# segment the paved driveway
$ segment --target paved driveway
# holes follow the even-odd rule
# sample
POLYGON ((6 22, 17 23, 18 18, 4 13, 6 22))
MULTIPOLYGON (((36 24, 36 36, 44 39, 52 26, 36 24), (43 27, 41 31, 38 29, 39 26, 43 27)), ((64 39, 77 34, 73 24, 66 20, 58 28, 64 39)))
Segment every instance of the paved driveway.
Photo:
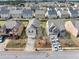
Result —
POLYGON ((34 48, 35 40, 36 39, 28 38, 26 46, 25 51, 34 51, 34 48))

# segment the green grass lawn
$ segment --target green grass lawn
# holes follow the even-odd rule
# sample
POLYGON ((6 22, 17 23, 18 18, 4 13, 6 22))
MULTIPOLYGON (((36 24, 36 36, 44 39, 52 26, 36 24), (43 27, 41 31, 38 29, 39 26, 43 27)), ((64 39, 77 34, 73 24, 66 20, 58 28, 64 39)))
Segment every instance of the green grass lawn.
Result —
POLYGON ((46 31, 46 22, 47 21, 43 22, 41 20, 40 25, 42 33, 43 36, 47 36, 46 31))
POLYGON ((3 26, 6 22, 7 21, 0 21, 0 25, 3 26))

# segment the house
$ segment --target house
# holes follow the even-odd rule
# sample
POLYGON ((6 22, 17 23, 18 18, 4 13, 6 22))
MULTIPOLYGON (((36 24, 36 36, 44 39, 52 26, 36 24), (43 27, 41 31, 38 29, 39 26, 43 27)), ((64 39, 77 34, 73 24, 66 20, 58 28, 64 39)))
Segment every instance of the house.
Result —
POLYGON ((63 37, 67 34, 65 29, 64 22, 66 20, 61 20, 63 19, 59 20, 61 19, 57 20, 48 20, 46 26, 47 26, 46 30, 48 34, 48 35, 55 34, 59 36, 57 37, 63 37))
POLYGON ((78 13, 77 18, 79 18, 79 8, 76 8, 76 10, 78 13))
POLYGON ((69 18, 70 17, 69 10, 68 8, 61 8, 61 12, 60 10, 61 14, 61 18, 69 18))
POLYGON ((8 9, 11 10, 15 10, 17 8, 13 6, 9 6, 8 9))
POLYGON ((4 8, 2 7, 0 11, 0 17, 3 19, 9 19, 10 17, 9 11, 10 12, 11 11, 6 8, 4 8))
POLYGON ((55 7, 56 13, 57 11, 58 18, 61 18, 61 10, 62 12, 61 8, 57 7, 55 7))
POLYGON ((61 13, 61 17, 64 18, 70 18, 69 9, 65 7, 66 8, 60 8, 62 9, 61 13))
POLYGON ((9 34, 13 36, 14 34, 15 37, 14 38, 20 37, 23 31, 24 27, 19 21, 7 20, 5 24, 6 30, 6 34, 9 34))
POLYGON ((65 7, 63 8, 55 8, 55 10, 56 10, 59 17, 60 18, 69 18, 70 17, 69 10, 69 9, 65 7))
POLYGON ((22 13, 22 17, 26 19, 27 18, 32 18, 33 16, 33 11, 30 9, 23 9, 22 13))
POLYGON ((16 9, 12 9, 14 10, 10 10, 10 15, 14 18, 21 18, 22 10, 16 9))
POLYGON ((57 13, 55 9, 56 8, 48 8, 46 13, 45 16, 46 17, 50 19, 55 18, 57 18, 57 13))
POLYGON ((79 15, 78 14, 78 10, 75 8, 69 7, 70 13, 70 17, 73 18, 77 18, 79 15))
POLYGON ((0 12, 2 7, 3 6, 0 6, 0 12))
MULTIPOLYGON (((51 45, 53 50, 54 49, 57 51, 61 49, 61 46, 59 42, 58 35, 60 34, 60 30, 57 26, 59 25, 56 26, 55 22, 51 21, 48 20, 47 23, 47 27, 46 28, 47 34, 50 40, 52 45, 51 45)), ((61 30, 62 30, 62 29, 61 28, 61 30)))
POLYGON ((35 12, 35 17, 38 18, 45 18, 45 15, 46 11, 41 9, 37 9, 35 12))
POLYGON ((33 19, 31 20, 30 20, 28 25, 26 29, 26 33, 28 37, 29 38, 33 38, 37 37, 39 29, 39 23, 40 25, 39 19, 33 19))
POLYGON ((58 29, 54 24, 55 23, 48 24, 50 22, 47 22, 47 27, 46 26, 47 35, 55 35, 53 34, 58 35, 59 30, 58 29))
POLYGON ((75 20, 71 21, 66 21, 65 24, 66 31, 67 31, 74 36, 77 37, 79 36, 79 21, 78 20, 75 20))

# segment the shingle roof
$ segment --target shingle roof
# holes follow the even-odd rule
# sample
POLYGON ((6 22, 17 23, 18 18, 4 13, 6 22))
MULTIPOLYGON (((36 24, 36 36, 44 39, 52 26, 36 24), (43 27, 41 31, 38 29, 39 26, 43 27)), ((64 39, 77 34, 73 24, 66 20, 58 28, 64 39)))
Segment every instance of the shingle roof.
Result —
POLYGON ((31 15, 32 14, 32 10, 30 9, 23 9, 22 15, 23 14, 30 14, 31 15))
POLYGON ((10 10, 8 9, 6 8, 8 7, 1 7, 1 9, 0 13, 3 14, 8 14, 10 10))
POLYGON ((62 13, 68 13, 68 9, 66 8, 62 8, 62 13))
POLYGON ((12 10, 11 9, 10 14, 21 14, 22 12, 22 10, 12 10))
POLYGON ((77 20, 72 20, 73 25, 79 30, 79 21, 77 20))
POLYGON ((39 10, 41 9, 37 10, 34 12, 37 14, 45 14, 46 13, 45 10, 39 10))
POLYGON ((78 13, 77 9, 72 10, 74 9, 71 7, 69 9, 72 15, 74 14, 78 14, 78 13))
POLYGON ((48 11, 48 14, 51 15, 53 14, 57 14, 56 10, 54 8, 50 8, 48 11))
POLYGON ((7 20, 5 24, 6 28, 11 29, 14 27, 17 28, 20 26, 20 22, 15 21, 11 20, 7 20))
POLYGON ((31 27, 32 26, 34 26, 34 28, 37 27, 35 28, 39 27, 39 22, 40 24, 39 19, 33 19, 31 20, 30 20, 28 25, 27 28, 27 29, 31 27))
POLYGON ((9 14, 9 10, 1 10, 0 13, 3 14, 9 14))
POLYGON ((60 19, 56 20, 52 20, 51 19, 50 24, 53 23, 54 23, 54 24, 60 31, 65 30, 64 24, 64 20, 60 19))

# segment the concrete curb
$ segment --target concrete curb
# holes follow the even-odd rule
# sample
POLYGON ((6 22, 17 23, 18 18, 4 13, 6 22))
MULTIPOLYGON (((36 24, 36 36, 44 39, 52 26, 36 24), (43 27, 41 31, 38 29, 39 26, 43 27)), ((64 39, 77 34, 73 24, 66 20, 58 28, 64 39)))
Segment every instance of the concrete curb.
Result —
POLYGON ((79 50, 79 47, 65 47, 63 48, 61 49, 63 50, 79 50))

